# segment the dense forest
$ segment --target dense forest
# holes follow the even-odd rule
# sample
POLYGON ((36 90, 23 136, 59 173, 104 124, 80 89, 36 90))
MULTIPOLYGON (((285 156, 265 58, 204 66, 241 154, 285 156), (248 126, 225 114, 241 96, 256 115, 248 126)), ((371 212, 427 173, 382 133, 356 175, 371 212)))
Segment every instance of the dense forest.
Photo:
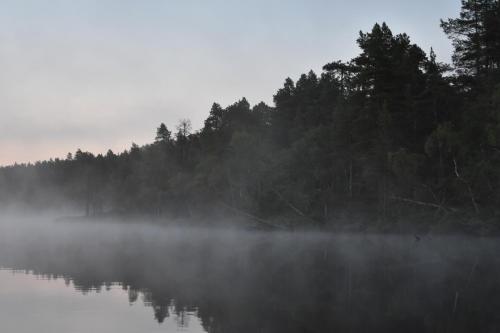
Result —
POLYGON ((63 205, 70 205, 90 217, 111 214, 153 216, 160 219, 238 216, 266 224, 286 226, 313 225, 334 227, 348 224, 354 228, 392 228, 405 223, 419 224, 426 228, 454 222, 466 225, 499 226, 500 202, 500 5, 498 0, 463 0, 459 17, 442 20, 441 27, 454 45, 453 65, 439 63, 432 49, 427 54, 405 34, 394 34, 386 24, 375 24, 370 32, 360 32, 357 43, 362 52, 348 62, 335 61, 325 65, 320 76, 311 71, 294 81, 288 77, 274 96, 274 106, 260 103, 252 107, 244 97, 226 108, 214 102, 202 129, 193 131, 189 120, 181 120, 175 129, 168 129, 163 123, 157 128, 154 142, 144 146, 135 145, 121 153, 94 154, 79 150, 65 158, 0 168, 0 202, 5 205, 22 203, 35 208, 59 208, 63 205))

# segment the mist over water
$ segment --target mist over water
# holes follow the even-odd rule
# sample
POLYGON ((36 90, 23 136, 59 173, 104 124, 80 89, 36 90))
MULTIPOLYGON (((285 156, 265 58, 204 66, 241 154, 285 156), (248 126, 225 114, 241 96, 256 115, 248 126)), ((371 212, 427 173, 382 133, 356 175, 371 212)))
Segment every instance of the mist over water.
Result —
POLYGON ((191 332, 321 332, 329 331, 358 332, 399 331, 410 332, 491 332, 499 330, 500 322, 496 309, 500 307, 500 273, 498 240, 491 238, 390 236, 361 234, 357 235, 341 235, 300 232, 267 232, 174 226, 162 227, 139 221, 133 223, 56 221, 49 217, 3 217, 0 223, 0 279, 0 294, 0 325, 18 325, 16 332, 55 331, 69 321, 83 329, 91 327, 118 332, 136 331, 153 332, 181 330, 191 332), (21 297, 24 316, 13 310, 16 304, 8 300, 21 297), (40 305, 40 290, 44 290, 44 307, 40 305), (45 315, 36 315, 43 308, 45 315))
POLYGON ((401 332, 416 333, 500 333, 500 0, 446 0, 450 6, 419 5, 408 12, 408 1, 361 1, 343 4, 339 1, 281 1, 260 6, 253 2, 174 5, 175 1, 138 2, 132 7, 115 0, 111 7, 98 1, 70 2, 5 1, 0 66, 4 64, 0 119, 0 163, 15 163, 0 167, 0 333, 130 333, 134 332, 245 333, 401 332), (423 19, 435 15, 433 32, 441 29, 452 53, 451 64, 439 62, 443 55, 421 39, 429 29, 424 20, 408 30, 415 9, 423 19), (333 17, 333 9, 357 28, 351 43, 334 39, 341 22, 333 17), (269 90, 264 86, 273 84, 273 61, 291 68, 277 89, 269 90), (180 76, 169 70, 182 64, 190 68, 180 76), (197 108, 182 108, 191 104, 206 105, 203 119, 197 108), (232 89, 210 90, 226 79, 232 89), (150 134, 137 136, 140 126, 150 127, 150 134), (264 87, 268 91, 262 102, 255 98, 264 87), (258 74, 260 89, 246 73, 258 74), (118 152, 126 134, 130 147, 118 152), (359 52, 346 58, 356 44, 359 52), (452 15, 445 8, 461 9, 452 15))

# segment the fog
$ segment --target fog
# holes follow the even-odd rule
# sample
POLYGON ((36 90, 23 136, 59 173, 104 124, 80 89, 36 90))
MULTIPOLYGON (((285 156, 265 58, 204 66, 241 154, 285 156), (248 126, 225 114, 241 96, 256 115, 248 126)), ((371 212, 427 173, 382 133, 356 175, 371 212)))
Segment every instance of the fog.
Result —
MULTIPOLYGON (((496 310, 500 305, 498 240, 452 236, 407 236, 362 234, 353 235, 312 232, 278 232, 174 226, 160 226, 142 221, 98 221, 58 219, 48 213, 36 216, 31 214, 16 215, 12 213, 2 215, 0 223, 0 268, 28 273, 39 278, 62 280, 77 294, 109 293, 120 287, 128 296, 128 302, 147 306, 158 323, 168 323, 170 316, 196 315, 205 331, 212 332, 321 332, 327 331, 360 332, 396 331, 413 332, 489 332, 497 330, 500 322, 496 310)), ((30 309, 29 300, 25 305, 26 312, 30 309)), ((190 325, 183 327, 190 332, 190 325)), ((110 320, 114 311, 110 308, 110 320)))
POLYGON ((2 46, 0 88, 0 152, 0 181, 0 332, 28 333, 139 332, 239 333, 378 332, 500 332, 500 220, 500 0, 445 0, 446 4, 387 0, 344 4, 340 1, 281 1, 243 4, 160 1, 156 4, 110 0, 110 5, 94 1, 53 7, 26 2, 0 4, 2 46))

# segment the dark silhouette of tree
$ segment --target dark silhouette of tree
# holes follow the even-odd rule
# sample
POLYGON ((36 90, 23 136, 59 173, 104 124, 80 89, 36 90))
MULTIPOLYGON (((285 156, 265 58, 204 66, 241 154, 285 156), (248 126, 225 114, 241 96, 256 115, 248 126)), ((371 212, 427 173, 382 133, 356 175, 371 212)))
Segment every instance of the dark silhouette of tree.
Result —
POLYGON ((173 134, 162 122, 157 129, 154 143, 142 146, 134 144, 125 152, 96 155, 80 150, 63 160, 59 159, 0 168, 0 200, 4 203, 21 201, 35 207, 51 207, 61 201, 78 207, 88 215, 108 213, 139 214, 161 217, 216 217, 235 214, 265 225, 323 225, 333 227, 356 220, 365 222, 359 228, 387 226, 398 227, 397 220, 424 217, 428 225, 442 218, 494 219, 500 205, 500 77, 499 3, 493 0, 462 1, 461 17, 443 20, 441 24, 455 46, 454 67, 438 62, 432 48, 428 55, 405 34, 394 34, 386 23, 375 24, 369 32, 360 32, 357 42, 361 54, 348 61, 333 61, 325 65, 321 74, 310 71, 295 80, 288 78, 274 96, 273 107, 262 102, 252 107, 245 97, 226 107, 214 102, 201 130, 193 130, 190 120, 180 120, 173 134))
POLYGON ((500 65, 500 5, 498 0, 462 0, 462 7, 459 18, 455 18, 441 21, 441 25, 444 31, 453 42, 455 50, 453 58, 454 62, 461 74, 476 76, 483 74, 490 69, 498 69, 500 65))
POLYGON ((160 127, 157 128, 157 134, 156 132, 155 142, 169 142, 171 139, 171 132, 169 131, 164 123, 162 123, 161 122, 160 127))

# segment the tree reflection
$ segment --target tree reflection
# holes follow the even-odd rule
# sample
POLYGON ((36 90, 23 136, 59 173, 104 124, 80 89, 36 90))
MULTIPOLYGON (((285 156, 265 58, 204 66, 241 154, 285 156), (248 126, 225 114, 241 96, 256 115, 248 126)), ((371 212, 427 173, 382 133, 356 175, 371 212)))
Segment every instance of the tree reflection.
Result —
POLYGON ((499 248, 495 240, 471 240, 449 237, 415 241, 413 237, 379 236, 333 236, 246 232, 220 233, 195 230, 179 232, 169 230, 149 232, 142 230, 132 237, 101 231, 91 234, 80 233, 48 236, 41 231, 33 235, 20 235, 0 244, 0 264, 13 269, 23 269, 47 279, 62 278, 82 293, 101 292, 117 284, 127 291, 129 303, 141 302, 153 310, 155 320, 161 323, 168 317, 174 317, 180 327, 189 327, 189 316, 198 316, 207 332, 316 332, 335 331, 364 332, 368 331, 445 332, 495 331, 500 326, 495 309, 500 308, 500 266, 495 258, 499 248))

